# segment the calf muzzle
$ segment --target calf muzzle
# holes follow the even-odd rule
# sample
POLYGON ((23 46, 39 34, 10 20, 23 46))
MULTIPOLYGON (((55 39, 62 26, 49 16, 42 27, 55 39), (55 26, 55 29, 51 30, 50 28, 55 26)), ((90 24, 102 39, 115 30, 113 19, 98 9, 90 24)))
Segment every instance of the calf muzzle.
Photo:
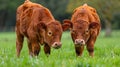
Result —
POLYGON ((52 46, 53 48, 57 49, 61 47, 62 43, 60 42, 54 42, 52 46))
POLYGON ((81 46, 85 45, 85 41, 82 39, 76 39, 75 41, 75 45, 80 45, 81 46))

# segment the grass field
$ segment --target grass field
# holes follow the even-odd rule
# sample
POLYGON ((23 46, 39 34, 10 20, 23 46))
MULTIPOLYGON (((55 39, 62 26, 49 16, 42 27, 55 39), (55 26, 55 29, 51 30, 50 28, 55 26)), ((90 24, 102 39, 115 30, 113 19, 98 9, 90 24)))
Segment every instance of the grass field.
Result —
POLYGON ((59 50, 53 49, 51 51, 51 55, 48 57, 46 57, 45 53, 44 55, 43 46, 41 47, 41 51, 38 57, 31 58, 28 53, 28 50, 26 41, 24 41, 24 44, 23 49, 22 49, 20 58, 17 58, 16 55, 16 48, 15 41, 16 37, 14 32, 0 33, 0 67, 120 67, 120 31, 115 31, 112 33, 112 37, 109 37, 105 38, 104 36, 104 32, 102 31, 97 40, 95 44, 95 56, 93 58, 89 56, 87 51, 85 47, 82 57, 76 57, 73 43, 71 39, 70 34, 69 32, 64 32, 63 36, 62 37, 62 44, 63 42, 62 48, 58 49, 59 50))

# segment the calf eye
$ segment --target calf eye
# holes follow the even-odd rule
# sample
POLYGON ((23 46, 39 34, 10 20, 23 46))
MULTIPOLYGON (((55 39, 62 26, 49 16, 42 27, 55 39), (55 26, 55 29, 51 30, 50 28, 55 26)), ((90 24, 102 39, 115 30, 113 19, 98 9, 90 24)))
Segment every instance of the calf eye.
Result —
POLYGON ((89 32, 89 30, 87 30, 86 29, 85 34, 88 34, 89 32))
POLYGON ((51 36, 52 34, 51 30, 50 32, 49 30, 48 35, 51 36))

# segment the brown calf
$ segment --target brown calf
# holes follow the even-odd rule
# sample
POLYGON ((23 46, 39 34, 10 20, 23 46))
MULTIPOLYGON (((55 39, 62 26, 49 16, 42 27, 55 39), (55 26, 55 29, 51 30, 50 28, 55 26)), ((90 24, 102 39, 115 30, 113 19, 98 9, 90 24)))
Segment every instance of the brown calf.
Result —
POLYGON ((86 4, 83 4, 85 5, 79 7, 75 9, 72 16, 71 21, 69 20, 64 20, 63 29, 64 27, 66 31, 69 27, 71 31, 71 33, 72 39, 75 45, 75 49, 76 53, 77 56, 81 56, 84 48, 85 43, 90 56, 93 56, 94 55, 93 51, 94 53, 94 46, 95 42, 100 30, 101 29, 99 16, 97 14, 95 9, 91 7, 86 4))
POLYGON ((33 56, 38 56, 40 49, 40 45, 38 44, 44 44, 44 51, 46 54, 50 54, 51 47, 56 48, 60 48, 62 44, 61 44, 60 40, 61 42, 62 31, 62 27, 60 23, 54 19, 54 18, 49 10, 41 5, 36 3, 33 3, 28 0, 27 0, 23 3, 25 4, 20 5, 17 10, 17 15, 16 19, 17 17, 16 24, 16 33, 17 37, 16 42, 17 55, 19 58, 21 50, 23 45, 24 37, 28 38, 27 39, 28 46, 29 52, 30 55, 33 56))

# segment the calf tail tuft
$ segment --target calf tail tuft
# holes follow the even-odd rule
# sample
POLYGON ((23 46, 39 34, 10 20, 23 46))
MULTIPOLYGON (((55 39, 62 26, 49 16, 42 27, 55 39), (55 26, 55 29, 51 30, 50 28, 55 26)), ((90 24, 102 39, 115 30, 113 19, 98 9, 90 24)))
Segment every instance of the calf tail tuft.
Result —
POLYGON ((82 5, 84 6, 88 6, 86 2, 85 4, 82 5))
POLYGON ((29 2, 29 0, 25 0, 25 4, 27 2, 29 2))

